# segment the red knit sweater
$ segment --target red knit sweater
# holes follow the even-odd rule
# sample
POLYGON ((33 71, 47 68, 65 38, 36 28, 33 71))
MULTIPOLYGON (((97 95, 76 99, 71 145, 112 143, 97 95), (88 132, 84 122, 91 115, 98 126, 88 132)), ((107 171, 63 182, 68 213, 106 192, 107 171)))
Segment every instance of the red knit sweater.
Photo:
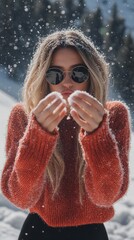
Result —
POLYGON ((118 101, 107 102, 107 112, 104 116, 103 120, 98 129, 86 136, 81 128, 78 137, 85 157, 86 165, 84 179, 86 192, 83 197, 83 204, 81 205, 79 201, 79 191, 77 175, 75 170, 76 152, 76 131, 75 127, 76 123, 72 120, 68 120, 64 119, 60 125, 60 130, 52 134, 45 131, 40 125, 33 114, 27 116, 21 103, 17 104, 11 112, 8 125, 8 130, 6 146, 6 150, 7 160, 3 172, 1 182, 1 187, 4 195, 15 205, 23 209, 30 209, 30 212, 37 212, 47 224, 51 226, 73 226, 92 223, 101 223, 109 220, 114 214, 113 203, 122 197, 125 193, 128 187, 128 157, 130 141, 130 129, 129 112, 125 104, 118 101), (65 167, 65 172, 60 185, 58 194, 52 200, 52 189, 49 181, 44 180, 44 172, 56 145, 59 134, 63 144, 65 167))

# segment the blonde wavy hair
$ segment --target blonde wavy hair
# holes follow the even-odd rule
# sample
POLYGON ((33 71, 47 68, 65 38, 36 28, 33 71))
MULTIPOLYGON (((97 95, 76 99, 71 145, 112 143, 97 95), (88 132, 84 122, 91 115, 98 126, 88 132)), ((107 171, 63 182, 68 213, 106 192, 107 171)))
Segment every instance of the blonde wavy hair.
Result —
MULTIPOLYGON (((50 91, 47 83, 44 78, 45 74, 51 63, 54 51, 58 48, 69 47, 74 48, 77 50, 90 72, 90 89, 87 91, 100 101, 104 106, 107 98, 108 83, 109 75, 109 66, 104 57, 97 49, 94 45, 90 38, 86 37, 80 30, 72 29, 65 29, 67 30, 57 31, 52 33, 46 37, 41 38, 38 44, 34 55, 29 66, 25 80, 22 94, 24 106, 27 113, 29 114, 34 107, 38 104, 40 100, 46 96, 50 91)), ((51 183, 53 190, 53 196, 57 193, 60 185, 61 180, 64 174, 65 167, 61 146, 59 138, 57 145, 49 162, 47 168, 45 172, 45 176, 51 183)), ((83 158, 82 152, 78 139, 77 141, 77 165, 79 184, 79 190, 80 201, 82 204, 82 196, 85 190, 84 185, 84 177, 85 161, 83 158)))

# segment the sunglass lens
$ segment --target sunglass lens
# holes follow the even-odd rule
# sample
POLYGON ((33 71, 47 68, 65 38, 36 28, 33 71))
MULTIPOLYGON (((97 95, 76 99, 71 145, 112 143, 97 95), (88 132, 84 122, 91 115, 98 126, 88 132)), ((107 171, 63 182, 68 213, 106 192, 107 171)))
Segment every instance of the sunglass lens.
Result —
POLYGON ((50 68, 46 73, 46 79, 48 83, 55 85, 59 84, 63 79, 63 74, 61 70, 59 69, 50 68))
POLYGON ((87 68, 83 66, 78 66, 80 67, 75 67, 72 72, 72 78, 75 82, 80 83, 84 82, 85 81, 89 78, 89 72, 87 68))

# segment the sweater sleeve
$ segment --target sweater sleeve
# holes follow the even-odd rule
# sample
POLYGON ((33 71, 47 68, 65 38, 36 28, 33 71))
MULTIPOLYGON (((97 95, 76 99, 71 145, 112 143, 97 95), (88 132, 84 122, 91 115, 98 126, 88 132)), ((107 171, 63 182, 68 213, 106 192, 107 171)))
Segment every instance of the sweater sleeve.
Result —
POLYGON ((108 107, 109 109, 104 116, 103 120, 98 129, 92 133, 85 136, 82 129, 80 135, 80 141, 83 151, 85 162, 86 162, 84 179, 85 181, 85 187, 90 199, 97 205, 105 207, 109 207, 116 201, 124 195, 128 187, 128 173, 129 171, 128 166, 128 162, 130 143, 130 117, 129 112, 126 106, 122 102, 116 101, 111 103, 108 107))
POLYGON ((1 181, 1 188, 3 193, 12 203, 21 208, 26 209, 34 206, 39 199, 43 190, 44 182, 44 174, 46 167, 55 147, 56 141, 58 136, 58 132, 51 134, 44 130, 37 121, 34 115, 32 114, 27 117, 21 105, 22 104, 17 104, 12 110, 9 118, 7 135, 6 142, 6 153, 7 159, 3 171, 1 181))

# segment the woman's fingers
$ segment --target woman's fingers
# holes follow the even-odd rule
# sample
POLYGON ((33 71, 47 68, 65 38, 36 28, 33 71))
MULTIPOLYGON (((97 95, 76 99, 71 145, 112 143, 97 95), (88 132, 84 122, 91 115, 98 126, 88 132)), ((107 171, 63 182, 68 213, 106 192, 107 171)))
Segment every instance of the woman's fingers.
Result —
MULTIPOLYGON (((86 92, 82 91, 77 91, 72 94, 70 96, 68 100, 70 105, 72 105, 73 102, 75 102, 79 104, 83 104, 83 106, 85 110, 85 111, 89 111, 89 109, 91 110, 91 108, 89 108, 87 108, 91 106, 94 111, 95 110, 97 110, 100 115, 104 115, 105 112, 104 109, 103 105, 95 98, 86 92), (87 103, 87 105, 84 105, 84 103, 87 103)), ((92 115, 93 113, 93 112, 92 110, 92 115)))
POLYGON ((69 96, 69 103, 71 107, 71 114, 74 119, 79 125, 80 126, 86 130, 86 131, 91 132, 97 128, 103 119, 103 118, 105 111, 105 110, 102 104, 96 99, 90 95, 86 92, 80 91, 76 91, 76 95, 75 92, 74 92, 70 98, 69 96))
POLYGON ((61 100, 59 99, 54 99, 53 101, 46 106, 46 108, 44 108, 39 114, 38 119, 41 123, 42 120, 42 122, 50 116, 52 117, 53 113, 57 107, 61 104, 61 100))
POLYGON ((59 124, 64 117, 65 117, 66 113, 66 109, 64 108, 60 113, 59 115, 55 115, 55 118, 52 119, 54 120, 50 119, 53 121, 49 122, 49 124, 47 128, 46 128, 49 132, 53 132, 53 131, 59 124))
POLYGON ((38 105, 33 109, 35 110, 33 110, 35 114, 38 114, 42 112, 44 108, 46 108, 48 104, 50 104, 56 97, 54 94, 49 96, 48 94, 46 97, 39 101, 38 105))
POLYGON ((77 123, 78 125, 82 127, 85 131, 90 132, 91 132, 96 129, 98 127, 94 127, 94 129, 93 129, 92 125, 91 125, 80 118, 80 117, 77 112, 73 109, 72 109, 70 113, 73 118, 77 123))
POLYGON ((47 107, 52 105, 53 101, 57 99, 58 100, 59 98, 62 102, 63 100, 63 98, 61 94, 57 92, 53 92, 49 94, 46 96, 46 97, 39 101, 38 105, 35 107, 34 112, 35 114, 39 114, 40 113, 47 107))
MULTIPOLYGON (((91 105, 95 108, 100 112, 104 112, 104 108, 102 104, 95 98, 86 92, 80 91, 79 92, 76 96, 77 97, 78 97, 84 101, 85 101, 91 105)), ((75 99, 75 94, 74 97, 75 99)))
POLYGON ((66 102, 63 98, 62 95, 56 92, 53 92, 45 97, 45 98, 41 100, 32 112, 33 112, 36 117, 37 121, 40 123, 42 127, 51 132, 52 131, 55 129, 61 120, 66 114, 66 102))
POLYGON ((85 121, 78 113, 75 109, 72 109, 70 112, 70 113, 73 118, 78 124, 80 126, 86 131, 89 132, 91 132, 97 128, 98 128, 99 123, 96 122, 91 118, 89 116, 88 121, 85 121))
POLYGON ((83 99, 80 100, 79 98, 75 98, 74 102, 73 100, 72 103, 72 107, 76 109, 81 117, 85 119, 87 122, 89 117, 94 119, 96 122, 100 122, 102 118, 103 115, 94 107, 90 104, 84 101, 83 100, 83 99))
POLYGON ((60 105, 46 118, 42 124, 44 128, 51 132, 55 129, 66 114, 67 111, 65 106, 64 103, 60 103, 60 105))

